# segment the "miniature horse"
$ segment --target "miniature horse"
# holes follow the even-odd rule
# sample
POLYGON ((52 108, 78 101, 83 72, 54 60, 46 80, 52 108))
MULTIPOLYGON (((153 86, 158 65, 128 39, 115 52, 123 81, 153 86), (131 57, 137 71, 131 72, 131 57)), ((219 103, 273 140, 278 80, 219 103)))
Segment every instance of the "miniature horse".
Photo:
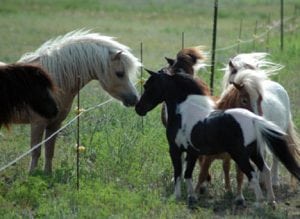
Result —
POLYGON ((30 114, 29 108, 33 110, 36 116, 50 119, 56 116, 58 112, 57 106, 53 96, 55 90, 54 86, 47 73, 39 67, 26 64, 8 64, 0 63, 0 95, 1 99, 0 116, 0 127, 4 124, 7 128, 10 123, 15 122, 16 117, 19 117, 24 111, 27 116, 30 114))
MULTIPOLYGON (((239 90, 241 94, 246 92, 249 96, 241 95, 246 104, 251 105, 250 110, 259 115, 263 116, 267 119, 272 121, 279 126, 287 133, 287 137, 291 150, 296 158, 297 155, 300 160, 300 139, 296 131, 292 118, 290 100, 287 91, 277 82, 270 80, 270 75, 278 73, 279 70, 283 68, 280 64, 274 63, 266 59, 268 53, 244 53, 236 56, 231 59, 225 69, 225 74, 223 80, 224 90, 221 96, 226 95, 229 88, 230 91, 229 83, 233 83, 243 85, 246 80, 248 83, 247 89, 244 88, 239 90), (245 69, 250 69, 255 74, 252 78, 248 78, 241 79, 241 76, 237 81, 236 78, 245 69), (250 84, 249 81, 253 81, 250 84)), ((272 173, 272 181, 273 185, 278 186, 279 184, 279 164, 277 159, 273 156, 272 173)), ((292 176, 291 181, 291 186, 295 188, 296 184, 292 176)))
MULTIPOLYGON (((105 36, 87 31, 74 31, 46 42, 34 52, 25 54, 19 61, 21 63, 29 63, 40 66, 48 71, 51 78, 57 86, 59 92, 55 95, 59 108, 58 116, 53 120, 45 120, 41 122, 31 122, 31 146, 41 142, 44 134, 46 138, 54 134, 60 127, 63 121, 67 116, 71 109, 73 100, 81 89, 92 80, 98 80, 102 88, 109 94, 116 99, 122 102, 125 107, 134 106, 138 100, 138 93, 130 77, 135 75, 141 65, 137 58, 133 55, 128 47, 116 41, 111 37, 105 36)), ((54 154, 54 150, 57 134, 45 143, 45 157, 44 170, 46 174, 51 174, 52 170, 52 162, 54 154)), ((30 172, 34 171, 37 167, 39 158, 41 154, 41 149, 40 147, 32 152, 32 157, 30 165, 30 172)), ((28 123, 25 116, 19 119, 28 123)))
MULTIPOLYGON (((202 53, 201 47, 194 47, 190 48, 185 48, 179 51, 176 56, 176 60, 169 58, 165 58, 170 66, 163 68, 158 72, 172 75, 177 73, 175 72, 182 72, 190 75, 194 77, 195 80, 199 85, 200 87, 204 88, 205 95, 211 95, 209 87, 199 78, 195 76, 194 76, 194 72, 198 71, 200 68, 205 66, 204 61, 207 59, 203 51, 202 53)), ((161 119, 162 123, 166 128, 167 124, 167 120, 168 116, 167 115, 166 104, 163 104, 162 106, 161 115, 161 119)))
MULTIPOLYGON (((169 66, 160 70, 160 72, 172 75, 179 72, 186 73, 194 77, 195 80, 204 91, 205 95, 210 96, 211 94, 208 86, 199 78, 194 76, 194 73, 200 68, 205 66, 204 62, 206 58, 204 53, 201 47, 194 47, 192 48, 185 48, 179 51, 177 55, 175 60, 170 58, 166 58, 169 66)), ((221 159, 223 163, 223 170, 225 178, 225 187, 226 191, 231 191, 230 176, 229 174, 230 170, 230 162, 231 158, 229 154, 225 153, 206 156, 199 156, 199 162, 201 171, 199 175, 198 183, 196 187, 196 193, 203 193, 205 188, 204 182, 210 182, 211 177, 208 171, 211 163, 216 159, 221 159)), ((243 176, 242 172, 236 166, 237 170, 237 183, 238 191, 241 191, 242 188, 243 176)), ((165 127, 167 126, 167 121, 166 104, 162 104, 161 119, 165 127)), ((212 96, 213 101, 217 101, 218 98, 212 96)), ((239 203, 239 200, 236 201, 239 203)))
POLYGON ((228 152, 242 170, 247 176, 251 186, 254 190, 257 202, 262 201, 263 197, 255 170, 250 163, 250 159, 255 163, 259 170, 265 177, 267 188, 269 202, 275 203, 275 199, 271 184, 270 171, 262 156, 266 142, 268 147, 272 151, 295 177, 300 181, 300 168, 288 149, 288 145, 284 138, 285 134, 275 125, 256 115, 245 109, 238 108, 221 111, 215 111, 213 102, 209 96, 204 95, 203 89, 187 74, 178 73, 171 76, 167 74, 157 73, 149 71, 150 76, 144 86, 144 92, 141 97, 135 108, 138 115, 144 116, 151 110, 164 101, 166 102, 168 114, 167 132, 167 138, 170 146, 169 150, 174 169, 175 189, 175 195, 178 200, 181 195, 180 185, 182 168, 181 153, 187 151, 187 165, 184 176, 187 185, 188 199, 189 206, 192 208, 196 200, 192 183, 192 173, 198 156, 228 152))

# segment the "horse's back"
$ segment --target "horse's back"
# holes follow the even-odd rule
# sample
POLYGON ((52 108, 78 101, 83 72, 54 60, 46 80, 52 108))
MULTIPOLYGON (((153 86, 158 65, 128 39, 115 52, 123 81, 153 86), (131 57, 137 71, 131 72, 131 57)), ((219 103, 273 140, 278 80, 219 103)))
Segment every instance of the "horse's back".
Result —
POLYGON ((286 131, 288 127, 288 125, 290 118, 290 102, 288 94, 284 87, 282 86, 278 83, 273 81, 267 80, 263 83, 263 85, 264 91, 262 104, 263 116, 268 120, 272 121, 277 125, 283 128, 284 131, 286 131))
POLYGON ((243 144, 243 137, 242 130, 238 122, 234 118, 234 117, 228 114, 223 111, 215 111, 202 121, 200 121, 195 125, 191 134, 191 139, 193 143, 197 147, 205 154, 214 154, 223 152, 227 152, 228 147, 235 146, 232 144, 243 144))

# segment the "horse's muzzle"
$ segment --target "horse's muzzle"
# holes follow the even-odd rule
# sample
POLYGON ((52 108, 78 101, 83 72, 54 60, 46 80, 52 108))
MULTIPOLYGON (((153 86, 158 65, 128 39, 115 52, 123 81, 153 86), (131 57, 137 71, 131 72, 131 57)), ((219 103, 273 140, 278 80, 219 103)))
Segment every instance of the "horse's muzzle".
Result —
POLYGON ((135 109, 136 113, 140 116, 145 116, 147 114, 147 110, 144 110, 142 106, 139 104, 138 103, 135 107, 135 109))
POLYGON ((138 96, 134 95, 126 95, 128 96, 124 96, 122 99, 122 103, 123 101, 124 106, 128 107, 135 106, 138 102, 138 98, 139 100, 138 96))

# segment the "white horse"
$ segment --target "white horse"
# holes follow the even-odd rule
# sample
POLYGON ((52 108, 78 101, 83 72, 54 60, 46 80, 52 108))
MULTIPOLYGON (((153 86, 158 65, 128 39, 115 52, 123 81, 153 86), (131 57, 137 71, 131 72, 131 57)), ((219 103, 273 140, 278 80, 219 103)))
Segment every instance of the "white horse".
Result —
MULTIPOLYGON (((77 94, 79 90, 92 80, 98 80, 105 91, 115 98, 123 102, 124 106, 134 106, 138 100, 138 95, 135 87, 129 77, 136 74, 141 64, 136 57, 132 54, 127 46, 123 45, 116 41, 112 37, 104 36, 99 34, 80 30, 82 31, 74 31, 46 42, 34 52, 25 54, 18 62, 23 63, 29 63, 40 66, 48 71, 52 79, 60 91, 55 97, 59 108, 59 114, 55 119, 47 120, 39 120, 32 116, 24 116, 16 119, 16 122, 23 123, 31 123, 31 147, 41 142, 44 132, 46 139, 59 129, 63 120, 65 119, 69 112, 74 98, 77 94)), ((45 162, 44 169, 46 173, 52 173, 52 162, 56 136, 45 143, 45 162)), ((32 158, 30 166, 30 173, 37 167, 39 157, 42 149, 38 148, 32 152, 32 158)))
MULTIPOLYGON (((225 74, 223 78, 224 91, 221 95, 221 97, 226 94, 229 88, 229 84, 234 82, 239 83, 236 78, 239 73, 245 69, 251 69, 258 74, 257 80, 262 80, 259 84, 254 79, 251 86, 253 89, 248 91, 250 98, 251 107, 254 113, 261 115, 268 120, 272 121, 288 134, 288 140, 294 155, 298 157, 300 153, 299 150, 300 142, 292 119, 289 96, 286 90, 277 82, 270 80, 269 76, 278 72, 282 67, 282 66, 267 60, 267 53, 246 53, 244 54, 240 54, 231 59, 225 70, 225 74), (257 87, 261 85, 261 89, 257 87)), ((277 186, 280 184, 279 179, 279 171, 278 167, 279 163, 276 157, 273 156, 272 173, 272 181, 273 185, 277 186)), ((292 186, 295 182, 291 182, 292 186)))

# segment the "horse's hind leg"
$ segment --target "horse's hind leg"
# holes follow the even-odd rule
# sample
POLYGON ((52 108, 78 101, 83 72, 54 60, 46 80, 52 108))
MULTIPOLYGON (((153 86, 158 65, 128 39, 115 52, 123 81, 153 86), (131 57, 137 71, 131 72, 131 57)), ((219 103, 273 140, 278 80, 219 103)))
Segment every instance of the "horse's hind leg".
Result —
POLYGON ((244 174, 238 166, 236 163, 235 167, 236 165, 236 173, 237 189, 237 196, 235 200, 235 203, 238 205, 245 205, 245 199, 243 195, 242 188, 244 176, 244 174))
POLYGON ((251 159, 256 165, 260 171, 264 181, 266 188, 267 192, 267 196, 269 204, 273 207, 276 207, 275 195, 274 194, 272 186, 271 175, 271 170, 263 159, 263 157, 255 151, 251 156, 251 159))
POLYGON ((237 147, 233 147, 231 148, 239 149, 241 150, 231 151, 230 154, 232 158, 237 164, 241 170, 245 173, 248 178, 250 187, 254 190, 256 198, 256 205, 259 206, 263 199, 263 197, 261 189, 259 183, 258 177, 254 169, 251 165, 249 159, 248 153, 244 147, 244 146, 237 147))
MULTIPOLYGON (((31 126, 31 147, 33 147, 40 143, 42 140, 45 126, 44 128, 44 126, 40 124, 36 124, 32 123, 31 126)), ((41 147, 42 147, 41 145, 32 151, 31 161, 30 163, 29 172, 31 173, 37 168, 39 157, 40 159, 41 151, 41 147)))
POLYGON ((206 182, 208 182, 209 173, 209 169, 211 165, 215 158, 213 155, 208 155, 210 156, 203 156, 203 160, 198 162, 200 163, 200 173, 199 175, 197 184, 195 190, 197 194, 202 194, 205 192, 206 188, 206 182))
MULTIPOLYGON (((44 172, 47 174, 51 174, 52 172, 52 162, 54 154, 55 143, 56 141, 57 135, 56 133, 53 137, 48 140, 45 144, 45 159, 44 172)), ((46 139, 56 132, 59 129, 60 125, 51 125, 46 128, 46 135, 45 137, 46 139)))

